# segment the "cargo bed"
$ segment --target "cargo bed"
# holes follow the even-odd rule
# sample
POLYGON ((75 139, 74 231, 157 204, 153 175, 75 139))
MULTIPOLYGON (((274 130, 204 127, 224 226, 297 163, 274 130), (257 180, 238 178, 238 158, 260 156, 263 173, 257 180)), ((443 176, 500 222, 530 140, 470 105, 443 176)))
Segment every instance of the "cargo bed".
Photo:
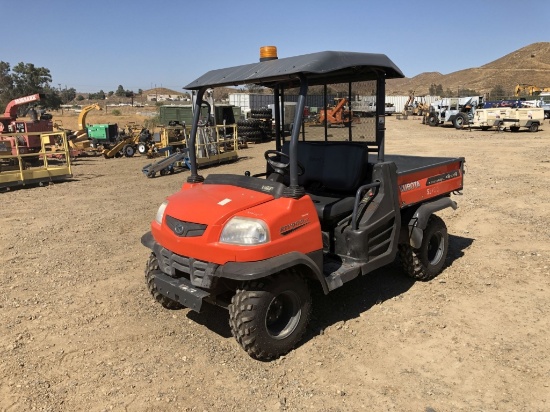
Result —
MULTIPOLYGON (((397 167, 398 182, 399 190, 399 199, 401 208, 409 206, 432 198, 436 198, 457 191, 462 190, 463 186, 464 162, 464 158, 430 157, 398 155, 385 155, 385 161, 395 163, 397 167)), ((375 163, 377 158, 373 155, 368 157, 370 162, 375 163)))

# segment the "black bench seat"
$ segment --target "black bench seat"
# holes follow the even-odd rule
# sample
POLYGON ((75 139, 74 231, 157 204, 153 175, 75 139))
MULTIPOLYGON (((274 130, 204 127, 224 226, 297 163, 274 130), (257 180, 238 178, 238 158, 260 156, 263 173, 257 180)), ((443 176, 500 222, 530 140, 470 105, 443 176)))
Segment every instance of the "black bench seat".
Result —
MULTIPOLYGON (((367 181, 369 168, 368 161, 368 147, 364 144, 356 142, 298 142, 298 160, 304 167, 305 171, 298 179, 298 183, 303 187, 314 203, 321 223, 325 226, 334 224, 346 216, 352 214, 357 189, 367 181)), ((282 151, 288 155, 289 143, 285 142, 282 151)))

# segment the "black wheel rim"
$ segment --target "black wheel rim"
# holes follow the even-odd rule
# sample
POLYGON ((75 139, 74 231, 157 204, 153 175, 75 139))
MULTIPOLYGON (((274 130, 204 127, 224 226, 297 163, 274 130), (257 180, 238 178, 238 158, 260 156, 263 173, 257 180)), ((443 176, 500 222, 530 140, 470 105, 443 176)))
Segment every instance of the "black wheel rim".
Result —
POLYGON ((293 333, 297 326, 301 317, 300 298, 294 291, 284 291, 272 300, 267 310, 265 322, 266 330, 270 336, 278 340, 285 339, 293 333))
POLYGON ((444 244, 444 238, 442 234, 438 232, 432 235, 430 239, 428 244, 427 255, 429 262, 433 265, 437 265, 441 261, 443 254, 445 245, 444 244))

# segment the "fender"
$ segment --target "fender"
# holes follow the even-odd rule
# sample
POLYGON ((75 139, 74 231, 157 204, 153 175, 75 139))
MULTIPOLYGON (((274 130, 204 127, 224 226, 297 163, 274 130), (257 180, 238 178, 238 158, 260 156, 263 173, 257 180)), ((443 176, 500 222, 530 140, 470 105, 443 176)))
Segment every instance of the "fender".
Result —
POLYGON ((426 228, 429 219, 432 214, 440 210, 451 207, 455 210, 457 209, 457 203, 448 197, 444 197, 434 201, 422 204, 416 211, 408 223, 409 233, 409 239, 411 246, 417 249, 421 247, 423 238, 423 232, 426 228))
MULTIPOLYGON (((299 252, 291 252, 268 259, 252 262, 228 262, 224 265, 212 267, 211 271, 207 278, 215 277, 231 279, 241 281, 245 281, 258 279, 269 276, 278 272, 298 266, 304 266, 308 268, 313 276, 321 283, 325 295, 330 291, 326 279, 323 273, 323 252, 320 250, 308 254, 304 254, 299 252)), ((150 230, 141 237, 141 243, 158 255, 161 247, 155 240, 150 230)), ((158 263, 162 266, 162 261, 158 263)))
POLYGON ((307 255, 299 252, 292 252, 261 261, 251 262, 229 262, 219 267, 214 276, 224 278, 243 281, 258 279, 272 275, 283 270, 298 266, 306 266, 314 276, 321 284, 326 295, 329 291, 325 277, 322 270, 323 255, 322 250, 318 250, 307 255))

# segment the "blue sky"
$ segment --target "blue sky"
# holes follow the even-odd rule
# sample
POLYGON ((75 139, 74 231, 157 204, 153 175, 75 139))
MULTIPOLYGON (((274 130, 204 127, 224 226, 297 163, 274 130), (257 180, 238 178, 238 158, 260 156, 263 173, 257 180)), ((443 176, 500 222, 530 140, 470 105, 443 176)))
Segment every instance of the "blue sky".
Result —
POLYGON ((80 92, 115 91, 120 84, 127 90, 148 89, 156 85, 178 90, 208 70, 254 62, 258 60, 260 46, 277 45, 279 58, 326 50, 336 50, 381 53, 388 55, 409 78, 421 73, 436 71, 444 74, 488 63, 529 44, 550 40, 547 24, 550 19, 550 0, 485 0, 456 2, 383 0, 313 1, 252 1, 176 1, 160 0, 150 1, 104 0, 84 1, 55 0, 43 1, 6 1, 2 8, 2 26, 3 40, 0 46, 0 60, 10 63, 11 68, 21 61, 50 69, 53 87, 73 87, 80 92))

